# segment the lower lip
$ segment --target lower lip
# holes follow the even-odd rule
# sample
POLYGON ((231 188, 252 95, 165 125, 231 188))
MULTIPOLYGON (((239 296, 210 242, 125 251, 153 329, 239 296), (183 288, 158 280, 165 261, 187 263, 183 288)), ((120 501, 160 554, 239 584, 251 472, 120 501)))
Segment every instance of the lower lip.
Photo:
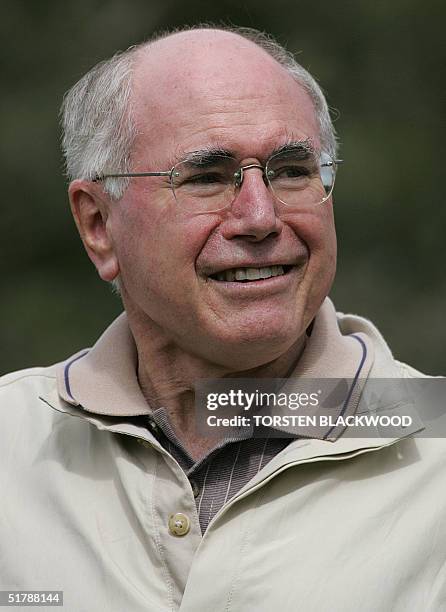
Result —
POLYGON ((282 275, 275 276, 265 279, 261 279, 244 282, 238 281, 218 281, 208 277, 208 281, 210 281, 213 286, 226 292, 233 292, 239 294, 247 294, 245 295, 261 294, 267 292, 275 292, 287 287, 296 280, 298 273, 303 269, 293 266, 288 272, 282 275))

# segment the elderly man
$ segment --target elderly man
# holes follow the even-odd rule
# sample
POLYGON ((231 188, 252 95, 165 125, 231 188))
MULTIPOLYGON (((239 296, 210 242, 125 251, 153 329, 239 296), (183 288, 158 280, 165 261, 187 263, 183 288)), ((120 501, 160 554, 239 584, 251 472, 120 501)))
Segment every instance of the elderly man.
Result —
POLYGON ((418 423, 391 437, 352 438, 332 427, 291 438, 274 435, 206 436, 195 426, 195 383, 203 379, 342 379, 348 381, 341 414, 356 414, 362 382, 370 378, 411 378, 419 373, 394 360, 377 328, 362 318, 337 314, 327 296, 335 275, 336 249, 332 193, 337 164, 335 135, 323 94, 313 78, 278 44, 256 31, 201 28, 164 35, 98 64, 71 89, 64 102, 64 141, 72 212, 85 247, 101 278, 118 286, 125 310, 93 346, 50 368, 39 368, 5 376, 0 387, 2 418, 1 589, 13 591, 63 590, 65 608, 71 611, 232 612, 310 611, 329 612, 445 610, 445 542, 444 445, 441 440, 413 438, 418 423))

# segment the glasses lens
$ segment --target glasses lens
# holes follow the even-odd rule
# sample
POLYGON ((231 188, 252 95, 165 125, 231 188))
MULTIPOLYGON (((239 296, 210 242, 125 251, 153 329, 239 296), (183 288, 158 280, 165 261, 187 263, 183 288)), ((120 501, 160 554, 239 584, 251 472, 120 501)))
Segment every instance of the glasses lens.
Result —
POLYGON ((212 155, 208 157, 204 157, 181 162, 175 166, 172 172, 171 181, 174 194, 179 205, 188 210, 199 212, 211 212, 220 210, 231 204, 235 196, 235 174, 239 168, 235 159, 227 156, 212 155))
POLYGON ((316 205, 324 202, 330 195, 333 189, 335 174, 335 167, 330 157, 325 152, 320 155, 310 151, 286 151, 271 157, 267 164, 266 173, 271 188, 277 198, 283 203, 290 206, 300 207, 316 205))

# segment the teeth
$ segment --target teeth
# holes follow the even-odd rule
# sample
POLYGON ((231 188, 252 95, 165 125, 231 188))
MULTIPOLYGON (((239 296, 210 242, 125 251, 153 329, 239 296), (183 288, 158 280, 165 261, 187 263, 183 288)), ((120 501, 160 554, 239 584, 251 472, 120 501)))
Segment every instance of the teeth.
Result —
POLYGON ((268 278, 275 275, 273 271, 274 270, 276 266, 271 266, 273 267, 260 268, 260 274, 261 278, 268 278))
POLYGON ((257 268, 238 268, 226 270, 217 274, 217 280, 229 282, 238 281, 249 281, 261 279, 265 279, 276 276, 283 275, 284 273, 283 265, 274 265, 276 266, 257 268))
POLYGON ((249 280, 256 280, 260 278, 263 278, 262 273, 262 269, 251 268, 247 268, 246 271, 246 278, 249 280))

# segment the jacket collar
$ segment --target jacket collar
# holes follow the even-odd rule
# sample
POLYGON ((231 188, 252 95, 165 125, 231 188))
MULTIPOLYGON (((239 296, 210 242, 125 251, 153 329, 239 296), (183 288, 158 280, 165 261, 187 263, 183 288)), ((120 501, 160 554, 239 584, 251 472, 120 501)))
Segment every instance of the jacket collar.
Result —
MULTIPOLYGON (((83 417, 105 429, 120 427, 123 422, 129 424, 129 417, 148 415, 152 412, 143 395, 137 380, 137 355, 135 343, 124 312, 110 326, 91 349, 81 351, 57 366, 57 391, 41 399, 56 409, 83 417)), ((388 377, 398 377, 399 373, 386 344, 375 328, 364 319, 354 316, 355 322, 341 333, 333 303, 327 297, 314 320, 311 336, 307 340, 305 349, 286 386, 288 392, 300 378, 345 380, 344 398, 339 402, 337 415, 348 416, 357 412, 363 387, 370 373, 375 371, 374 362, 375 353, 379 355, 379 373, 384 368, 388 377)), ((325 429, 299 428, 299 436, 320 440, 323 445, 339 438, 345 429, 330 426, 325 429)), ((405 437, 424 427, 421 422, 415 418, 415 425, 396 438, 405 437)), ((344 440, 349 449, 363 446, 360 440, 344 440)), ((375 437, 368 445, 375 447, 390 443, 388 439, 380 442, 375 437)))
MULTIPOLYGON (((110 417, 130 417, 150 414, 151 410, 142 393, 137 380, 137 351, 125 314, 124 312, 111 325, 99 339, 92 349, 81 351, 58 366, 57 375, 58 393, 62 400, 87 412, 110 417)), ((286 389, 291 391, 296 381, 303 378, 320 379, 342 379, 346 381, 343 400, 339 404, 338 414, 345 416, 355 413, 364 381, 367 377, 373 361, 373 345, 364 332, 342 335, 337 324, 336 313, 332 303, 327 297, 314 320, 311 335, 307 340, 305 349, 291 377, 286 389)), ((317 430, 299 428, 299 435, 324 439, 330 434, 330 438, 337 438, 343 431, 317 430)))
POLYGON ((82 407, 85 411, 101 415, 120 417, 130 416, 147 415, 151 412, 139 386, 136 373, 137 367, 137 355, 136 346, 128 324, 126 314, 122 313, 106 330, 91 349, 87 349, 79 352, 60 364, 57 370, 57 386, 60 397, 71 405, 82 407))

